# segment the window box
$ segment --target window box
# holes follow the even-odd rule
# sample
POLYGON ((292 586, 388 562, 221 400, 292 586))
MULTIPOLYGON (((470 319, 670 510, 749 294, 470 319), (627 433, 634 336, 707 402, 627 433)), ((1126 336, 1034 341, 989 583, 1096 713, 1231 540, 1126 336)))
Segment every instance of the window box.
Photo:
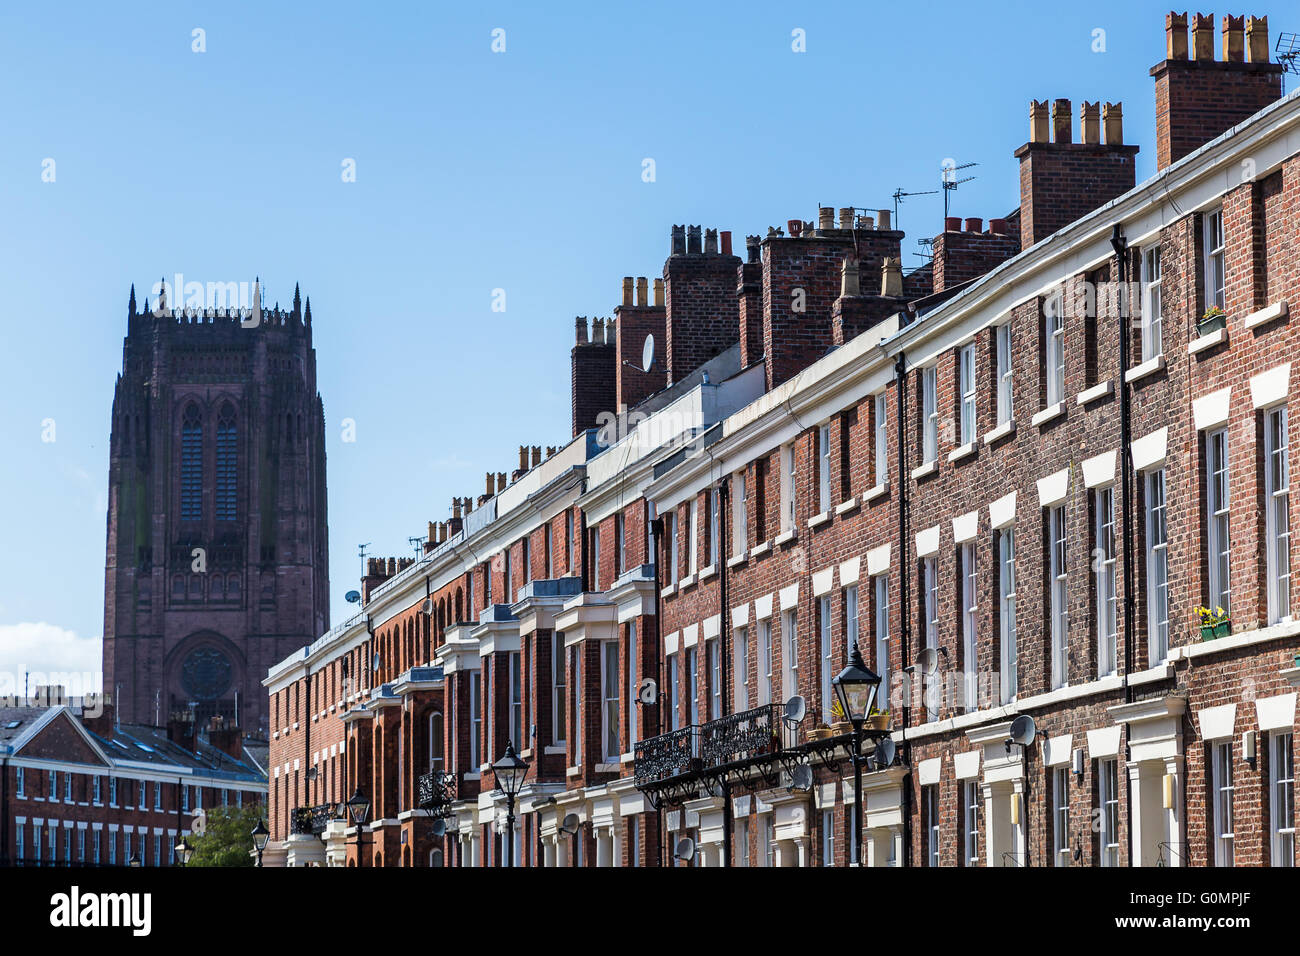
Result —
POLYGON ((1230 635, 1231 633, 1231 625, 1230 621, 1226 621, 1213 625, 1202 625, 1200 629, 1202 642, 1230 635))
POLYGON ((1218 308, 1211 308, 1197 321, 1197 328, 1198 336, 1204 336, 1226 328, 1227 322, 1227 314, 1218 308))
POLYGON ((818 741, 827 739, 834 735, 832 729, 823 725, 824 726, 813 727, 806 731, 806 738, 810 741, 818 741))

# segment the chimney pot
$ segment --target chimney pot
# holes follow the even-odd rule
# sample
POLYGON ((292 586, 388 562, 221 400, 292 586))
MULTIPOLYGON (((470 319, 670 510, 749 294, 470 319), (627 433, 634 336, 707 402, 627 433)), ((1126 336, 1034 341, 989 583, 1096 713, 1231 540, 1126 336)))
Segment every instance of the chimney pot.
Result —
POLYGON ((647 279, 644 277, 637 277, 635 285, 636 305, 639 307, 644 307, 648 305, 648 292, 647 279))
POLYGON ((702 250, 701 237, 701 226, 697 225, 692 225, 687 227, 687 235, 686 250, 687 254, 701 254, 702 250))
POLYGON ((519 446, 519 469, 524 472, 528 467, 528 450, 527 446, 519 446))
POLYGON ((787 221, 787 231, 792 238, 798 238, 802 232, 803 224, 801 220, 797 219, 791 219, 787 221))
POLYGON ((961 221, 960 217, 946 217, 944 221, 944 232, 959 232, 961 229, 961 221))
POLYGON ((888 231, 892 230, 892 211, 888 209, 878 209, 877 216, 878 229, 884 231, 888 231))
POLYGON ((531 461, 533 467, 537 467, 542 462, 542 450, 541 446, 531 446, 531 461))
POLYGON ((1247 60, 1252 63, 1269 63, 1268 26, 1268 16, 1260 17, 1248 16, 1246 20, 1245 33, 1245 41, 1247 60))
POLYGON ((1030 111, 1030 143, 1046 143, 1050 141, 1050 127, 1047 101, 1031 100, 1030 111))
POLYGON ((839 220, 840 228, 844 230, 851 230, 854 225, 854 207, 841 207, 839 210, 839 220))
POLYGON ((721 253, 724 257, 733 255, 732 248, 732 233, 729 231, 723 231, 720 233, 721 245, 721 253))
POLYGON ((591 344, 604 344, 604 322, 602 318, 597 317, 592 319, 591 336, 591 344))
POLYGON ((758 262, 760 258, 760 253, 761 237, 756 235, 746 235, 747 262, 758 262))
POLYGON ((842 260, 840 297, 860 295, 860 273, 858 259, 851 257, 846 257, 842 260))
POLYGON ((1083 101, 1081 105, 1080 121, 1081 143, 1093 145, 1101 144, 1100 114, 1100 102, 1093 102, 1083 101))
POLYGON ((1165 57, 1170 60, 1186 60, 1188 56, 1187 12, 1180 14, 1171 12, 1166 15, 1167 52, 1165 57))
POLYGON ((818 227, 819 231, 829 231, 834 229, 835 215, 835 211, 833 207, 818 206, 818 227))
POLYGON ((687 252, 686 237, 686 229, 685 225, 673 225, 671 228, 671 234, 670 255, 683 255, 687 252))
POLYGON ((983 222, 982 218, 975 218, 971 217, 965 219, 965 231, 969 233, 978 233, 982 232, 983 222))
POLYGON ((886 297, 901 297, 903 293, 902 272, 899 260, 892 257, 885 257, 882 261, 882 289, 881 296, 886 297))
POLYGON ((622 281, 622 305, 626 307, 633 305, 633 277, 624 277, 622 281))
POLYGON ((709 255, 718 255, 718 229, 706 229, 704 241, 704 254, 709 255))
POLYGON ((1052 102, 1051 117, 1053 136, 1053 141, 1058 144, 1070 144, 1072 140, 1072 105, 1069 99, 1060 98, 1052 102))
POLYGON ((1242 62, 1244 58, 1244 15, 1234 17, 1229 14, 1222 17, 1221 28, 1221 58, 1223 62, 1242 62))
POLYGON ((486 473, 485 494, 490 497, 494 492, 495 486, 494 474, 490 472, 486 473))
POLYGON ((875 226, 875 221, 873 216, 863 214, 856 217, 857 225, 858 230, 869 231, 874 230, 875 226))
POLYGON ((507 483, 507 478, 506 473, 502 472, 497 474, 496 483, 497 488, 496 489, 498 493, 506 489, 507 483))
POLYGON ((1102 107, 1102 124, 1104 128, 1105 141, 1106 145, 1113 146, 1123 145, 1122 107, 1122 103, 1104 103, 1102 107))
POLYGON ((1192 59, 1199 61, 1214 61, 1213 48, 1214 35, 1213 14, 1192 14, 1191 28, 1192 40, 1192 59))
POLYGON ((661 278, 654 278, 654 305, 657 307, 663 307, 665 304, 664 296, 665 292, 664 280, 661 278))
POLYGON ((989 232, 998 235, 1003 235, 1007 233, 1007 220, 1003 218, 994 218, 989 220, 989 232))
POLYGON ((575 317, 576 343, 579 345, 587 344, 588 340, 586 316, 575 317))

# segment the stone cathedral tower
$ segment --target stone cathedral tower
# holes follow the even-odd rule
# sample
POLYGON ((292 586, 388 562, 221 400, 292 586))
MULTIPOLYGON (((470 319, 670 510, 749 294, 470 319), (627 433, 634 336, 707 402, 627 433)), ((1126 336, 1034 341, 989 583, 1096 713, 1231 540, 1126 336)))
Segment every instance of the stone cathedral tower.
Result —
POLYGON ((327 517, 323 403, 317 391, 310 300, 304 310, 296 287, 292 310, 262 309, 256 285, 246 308, 169 308, 163 295, 154 309, 137 310, 132 286, 122 368, 116 383, 112 412, 103 653, 104 684, 122 721, 165 724, 171 714, 189 710, 199 722, 220 714, 249 731, 267 731, 267 696, 260 684, 269 667, 325 632, 329 625, 327 517))

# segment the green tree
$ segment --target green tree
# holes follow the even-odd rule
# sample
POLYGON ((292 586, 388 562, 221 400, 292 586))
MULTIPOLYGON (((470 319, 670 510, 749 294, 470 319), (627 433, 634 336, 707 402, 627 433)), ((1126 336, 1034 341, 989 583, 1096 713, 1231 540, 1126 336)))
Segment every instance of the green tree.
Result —
POLYGON ((189 838, 194 851, 189 865, 205 867, 251 867, 255 865, 252 831, 263 816, 263 808, 259 806, 235 807, 215 807, 206 811, 206 827, 203 836, 189 838))

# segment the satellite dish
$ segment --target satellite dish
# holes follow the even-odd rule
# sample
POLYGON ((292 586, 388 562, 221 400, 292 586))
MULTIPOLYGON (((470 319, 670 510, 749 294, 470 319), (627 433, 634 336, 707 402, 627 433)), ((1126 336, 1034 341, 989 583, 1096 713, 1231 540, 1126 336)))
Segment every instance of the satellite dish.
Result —
POLYGON ((352 590, 345 593, 345 600, 349 603, 359 603, 361 598, 360 591, 352 590))
POLYGON ((421 606, 421 613, 427 616, 432 616, 434 607, 431 599, 426 599, 421 606))
POLYGON ((881 769, 892 765, 896 754, 896 747, 895 743, 891 737, 884 737, 877 743, 875 753, 875 758, 877 769, 881 769))
POLYGON ((813 783, 813 776, 811 768, 806 764, 801 764, 796 767, 792 773, 792 788, 798 790, 805 792, 809 791, 812 787, 813 783))
POLYGON ((435 817, 432 824, 432 832, 435 837, 440 837, 444 835, 446 831, 446 821, 440 817, 435 817))
POLYGON ((653 334, 647 334, 643 345, 642 364, 643 372, 647 373, 651 371, 653 366, 655 355, 655 343, 653 334))
POLYGON ((206 812, 201 809, 197 809, 193 812, 190 829, 191 834, 197 837, 204 835, 206 828, 206 812))
POLYGON ((314 767, 309 767, 306 772, 306 779, 309 781, 313 781, 317 779, 318 775, 318 768, 314 767))
POLYGON ((784 712, 784 717, 786 721, 793 723, 798 723, 802 721, 806 714, 806 701, 801 695, 795 695, 786 702, 784 712))
POLYGON ((651 678, 645 678, 640 683, 637 696, 639 702, 645 706, 654 706, 657 700, 657 685, 655 680, 651 678))
POLYGON ((917 666, 923 675, 928 675, 935 672, 938 668, 939 660, 939 653, 937 649, 933 648, 925 648, 918 654, 917 661, 917 666))
POLYGON ((565 816, 560 829, 567 834, 572 835, 576 833, 581 825, 580 820, 576 814, 571 813, 565 816))
POLYGON ((676 845, 674 856, 676 859, 688 862, 692 861, 696 852, 696 845, 694 840, 684 836, 676 845))
POLYGON ((1020 715, 1013 720, 1010 730, 1010 738, 1012 742, 1024 746, 1031 745, 1036 735, 1036 728, 1032 717, 1025 715, 1020 715))

